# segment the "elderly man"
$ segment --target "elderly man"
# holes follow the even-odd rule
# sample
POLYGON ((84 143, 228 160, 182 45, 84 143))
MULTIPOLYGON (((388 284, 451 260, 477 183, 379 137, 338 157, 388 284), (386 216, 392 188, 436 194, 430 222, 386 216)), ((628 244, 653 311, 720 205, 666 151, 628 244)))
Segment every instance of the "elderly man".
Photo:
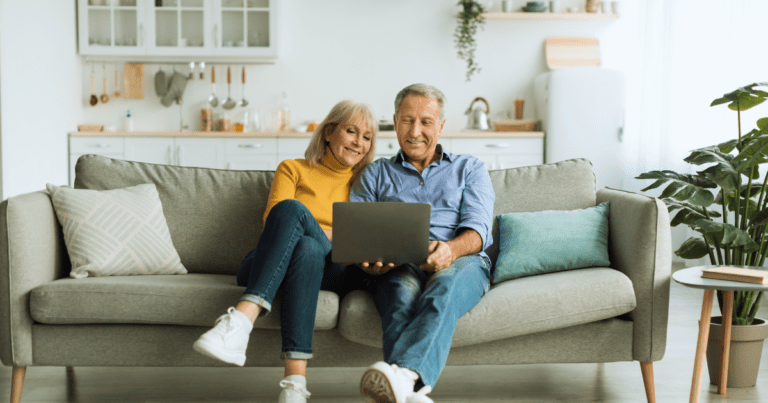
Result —
POLYGON ((437 88, 424 84, 413 84, 403 89, 396 97, 394 120, 400 150, 395 157, 376 161, 368 166, 352 187, 350 201, 386 201, 431 203, 429 255, 425 263, 396 266, 387 262, 362 263, 361 267, 372 276, 375 305, 382 317, 384 362, 377 362, 366 371, 361 381, 361 391, 367 402, 414 403, 433 402, 427 397, 445 365, 458 319, 474 307, 489 288, 491 263, 484 251, 492 242, 491 230, 494 194, 488 173, 482 162, 472 156, 446 153, 438 142, 444 126, 444 95, 437 88))

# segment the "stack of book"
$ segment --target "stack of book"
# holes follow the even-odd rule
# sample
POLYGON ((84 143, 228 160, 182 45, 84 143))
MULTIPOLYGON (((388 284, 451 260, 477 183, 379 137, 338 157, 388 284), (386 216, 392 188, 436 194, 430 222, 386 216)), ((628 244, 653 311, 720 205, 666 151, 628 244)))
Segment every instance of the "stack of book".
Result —
POLYGON ((702 272, 702 277, 714 279, 735 281, 759 284, 768 284, 768 271, 762 270, 733 267, 715 267, 717 268, 703 269, 702 272))

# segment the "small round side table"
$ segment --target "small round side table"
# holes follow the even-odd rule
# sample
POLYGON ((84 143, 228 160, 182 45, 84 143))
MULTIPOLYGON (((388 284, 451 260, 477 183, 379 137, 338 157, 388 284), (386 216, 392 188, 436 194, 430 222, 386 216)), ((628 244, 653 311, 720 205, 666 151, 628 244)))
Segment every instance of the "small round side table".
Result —
MULTIPOLYGON (((698 336, 690 398, 688 403, 698 403, 699 399, 701 380, 709 334, 713 299, 715 290, 724 291, 723 306, 721 363, 720 368, 720 378, 718 384, 718 394, 725 395, 727 386, 728 364, 730 349, 731 327, 733 307, 734 291, 768 291, 768 285, 725 280, 719 280, 701 277, 703 269, 718 267, 723 267, 716 265, 707 265, 688 268, 675 272, 672 277, 677 282, 685 286, 704 290, 704 294, 698 336)), ((732 267, 747 268, 767 271, 765 267, 728 265, 732 267)))

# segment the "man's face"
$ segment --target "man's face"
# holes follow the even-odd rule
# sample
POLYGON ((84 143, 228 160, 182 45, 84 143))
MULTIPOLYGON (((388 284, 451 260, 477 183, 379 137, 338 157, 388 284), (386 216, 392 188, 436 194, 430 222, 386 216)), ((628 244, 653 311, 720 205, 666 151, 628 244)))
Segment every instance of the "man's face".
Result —
POLYGON ((407 95, 401 102, 399 112, 393 116, 399 145, 409 162, 430 162, 434 155, 438 140, 441 134, 445 122, 440 120, 439 105, 437 100, 418 95, 407 95))

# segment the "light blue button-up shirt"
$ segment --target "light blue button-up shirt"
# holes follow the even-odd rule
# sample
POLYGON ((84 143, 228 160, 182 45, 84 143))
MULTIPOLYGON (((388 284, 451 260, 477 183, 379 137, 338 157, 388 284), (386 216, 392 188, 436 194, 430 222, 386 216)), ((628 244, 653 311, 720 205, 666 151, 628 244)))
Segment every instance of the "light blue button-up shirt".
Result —
POLYGON ((484 252, 492 243, 492 217, 495 196, 488 173, 483 162, 469 155, 458 155, 442 151, 442 146, 438 145, 436 151, 442 156, 419 173, 415 167, 404 159, 401 150, 395 157, 379 159, 368 165, 353 185, 350 194, 350 201, 357 202, 408 202, 429 203, 431 207, 430 230, 430 240, 448 241, 455 238, 458 230, 464 228, 473 229, 481 236, 483 244, 480 256, 488 257, 484 252))

